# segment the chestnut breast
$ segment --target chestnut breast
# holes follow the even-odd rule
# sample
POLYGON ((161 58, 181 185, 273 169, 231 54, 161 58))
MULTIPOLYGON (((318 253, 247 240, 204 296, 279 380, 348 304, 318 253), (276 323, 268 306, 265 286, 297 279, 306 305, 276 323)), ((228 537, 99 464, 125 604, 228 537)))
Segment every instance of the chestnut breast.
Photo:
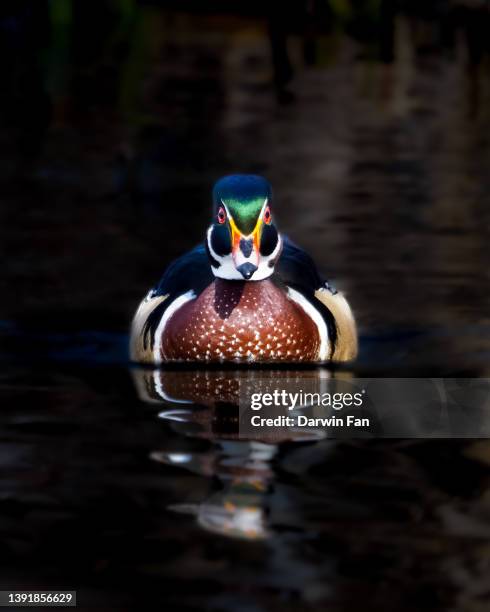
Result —
POLYGON ((233 362, 237 363, 315 361, 318 357, 320 338, 316 325, 300 306, 290 299, 285 292, 268 280, 252 282, 230 281, 217 279, 196 298, 184 304, 169 319, 162 334, 160 350, 163 361, 233 362))

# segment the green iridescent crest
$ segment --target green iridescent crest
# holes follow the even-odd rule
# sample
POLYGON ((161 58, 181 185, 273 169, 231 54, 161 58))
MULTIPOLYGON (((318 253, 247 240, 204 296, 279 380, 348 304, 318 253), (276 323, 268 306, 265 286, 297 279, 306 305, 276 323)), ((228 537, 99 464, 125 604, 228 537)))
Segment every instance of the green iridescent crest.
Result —
POLYGON ((216 210, 224 203, 238 228, 243 234, 248 235, 254 230, 259 215, 266 199, 270 202, 272 195, 271 187, 268 181, 262 177, 254 175, 232 175, 221 178, 215 185, 213 191, 213 199, 216 210))

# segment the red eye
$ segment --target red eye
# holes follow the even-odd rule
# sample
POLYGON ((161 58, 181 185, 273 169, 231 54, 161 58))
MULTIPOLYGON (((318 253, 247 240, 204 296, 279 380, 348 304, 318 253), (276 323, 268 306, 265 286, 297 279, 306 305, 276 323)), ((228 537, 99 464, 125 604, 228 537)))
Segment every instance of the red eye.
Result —
POLYGON ((271 223, 272 219, 271 211, 269 206, 267 206, 264 212, 263 217, 264 222, 269 225, 271 223))
POLYGON ((221 206, 218 211, 217 218, 218 222, 221 224, 225 223, 226 219, 226 213, 225 209, 221 206))

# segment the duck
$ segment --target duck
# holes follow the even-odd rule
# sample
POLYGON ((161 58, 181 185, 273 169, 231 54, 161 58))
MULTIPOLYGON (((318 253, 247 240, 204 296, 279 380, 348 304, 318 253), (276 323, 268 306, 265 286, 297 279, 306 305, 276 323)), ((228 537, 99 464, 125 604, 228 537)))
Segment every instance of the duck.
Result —
POLYGON ((221 363, 240 364, 349 362, 355 359, 358 349, 356 322, 351 308, 344 295, 321 276, 312 258, 285 235, 279 233, 275 222, 273 192, 268 180, 259 175, 235 174, 222 177, 216 182, 212 191, 212 221, 206 232, 204 241, 169 265, 159 282, 152 288, 138 306, 131 325, 130 342, 130 357, 133 362, 158 366, 167 363, 191 362, 205 364, 221 363))

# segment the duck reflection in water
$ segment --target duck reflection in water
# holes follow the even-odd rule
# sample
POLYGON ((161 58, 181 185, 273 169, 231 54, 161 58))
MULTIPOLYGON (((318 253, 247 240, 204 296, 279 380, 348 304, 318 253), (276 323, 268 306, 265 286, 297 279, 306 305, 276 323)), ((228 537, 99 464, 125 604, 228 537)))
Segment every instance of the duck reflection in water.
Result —
POLYGON ((175 504, 169 507, 173 511, 195 515, 198 523, 203 529, 231 537, 250 539, 262 539, 268 536, 268 530, 266 524, 266 496, 272 476, 269 463, 276 453, 277 446, 253 441, 249 443, 223 440, 216 444, 216 454, 191 454, 183 455, 158 451, 151 454, 153 460, 169 465, 179 466, 198 474, 218 477, 223 488, 198 504, 175 504))
POLYGON ((161 370, 135 369, 133 375, 140 399, 144 402, 163 406, 158 416, 177 433, 213 441, 213 450, 204 453, 171 452, 160 450, 151 453, 150 458, 157 462, 178 467, 199 475, 218 478, 222 489, 198 504, 175 504, 169 507, 173 511, 195 515, 198 523, 205 530, 231 537, 250 539, 263 539, 268 537, 267 512, 267 495, 273 483, 273 471, 270 466, 281 442, 312 442, 325 437, 325 431, 318 429, 298 429, 292 428, 257 431, 253 439, 245 437, 239 430, 240 397, 245 397, 249 390, 260 393, 268 393, 287 383, 298 383, 306 378, 320 387, 332 376, 326 369, 292 371, 288 370, 161 370))

